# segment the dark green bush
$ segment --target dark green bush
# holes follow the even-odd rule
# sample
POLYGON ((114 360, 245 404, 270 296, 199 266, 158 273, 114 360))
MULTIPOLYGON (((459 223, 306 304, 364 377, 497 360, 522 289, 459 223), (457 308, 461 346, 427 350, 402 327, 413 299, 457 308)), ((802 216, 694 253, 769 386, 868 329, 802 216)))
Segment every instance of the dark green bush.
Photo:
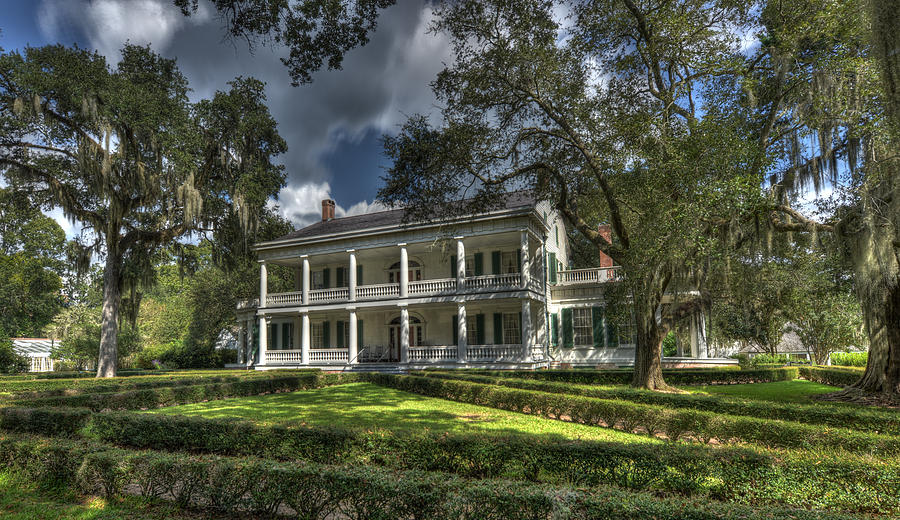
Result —
POLYGON ((695 409, 731 415, 749 416, 849 428, 856 430, 900 435, 900 415, 894 411, 863 407, 854 408, 824 403, 809 404, 765 402, 729 397, 692 394, 674 394, 649 391, 625 387, 611 389, 602 387, 574 386, 568 383, 472 375, 456 370, 450 371, 424 371, 413 375, 459 380, 531 390, 578 395, 607 399, 616 399, 670 407, 695 409))
POLYGON ((563 417, 575 422, 593 425, 601 425, 633 432, 637 426, 646 433, 664 432, 671 441, 686 435, 705 442, 715 439, 723 443, 748 442, 774 448, 826 448, 881 455, 900 453, 900 437, 862 432, 845 429, 752 417, 727 415, 695 410, 672 409, 660 406, 623 401, 509 388, 457 380, 446 380, 428 377, 369 374, 368 378, 375 383, 424 395, 557 419, 563 417))
POLYGON ((52 436, 62 435, 66 436, 73 435, 87 424, 91 416, 90 410, 83 408, 28 408, 6 407, 0 409, 0 429, 11 431, 37 433, 52 436))
POLYGON ((840 387, 850 386, 858 381, 861 377, 863 373, 861 370, 857 370, 845 368, 829 368, 816 366, 814 367, 800 367, 800 376, 807 380, 823 384, 840 387))
POLYGON ((465 480, 445 473, 393 470, 369 466, 331 466, 308 463, 284 463, 250 458, 236 459, 216 456, 178 457, 167 454, 110 449, 98 444, 67 442, 53 443, 41 438, 0 436, 0 464, 4 469, 21 471, 39 480, 74 485, 80 492, 101 493, 114 498, 128 488, 148 497, 168 497, 180 505, 251 514, 293 513, 298 517, 310 519, 343 518, 358 520, 385 519, 447 520, 586 519, 624 519, 639 520, 712 519, 829 520, 856 518, 852 514, 718 503, 703 499, 673 499, 603 487, 588 490, 496 480, 465 480))
POLYGON ((287 376, 277 376, 262 378, 244 378, 238 381, 196 385, 155 388, 114 393, 94 393, 78 395, 38 398, 14 401, 17 405, 30 407, 55 406, 88 408, 94 411, 107 410, 126 410, 143 409, 199 402, 210 400, 292 391, 314 388, 355 381, 357 374, 332 374, 311 372, 287 376))
MULTIPOLYGON (((766 369, 734 370, 704 369, 680 369, 662 370, 667 383, 675 385, 709 385, 754 383, 792 380, 798 377, 798 368, 770 368, 766 369)), ((466 370, 471 373, 499 377, 510 377, 582 384, 630 384, 633 374, 632 370, 466 370)))

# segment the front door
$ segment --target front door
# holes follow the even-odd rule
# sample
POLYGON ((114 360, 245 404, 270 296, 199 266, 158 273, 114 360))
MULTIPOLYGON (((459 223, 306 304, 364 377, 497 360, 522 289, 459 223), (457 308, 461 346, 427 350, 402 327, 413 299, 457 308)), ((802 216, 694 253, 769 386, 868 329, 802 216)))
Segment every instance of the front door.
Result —
MULTIPOLYGON (((389 354, 392 361, 398 362, 400 359, 400 353, 401 333, 402 327, 399 325, 392 325, 389 329, 389 354)), ((423 343, 423 325, 410 323, 409 328, 409 343, 410 347, 419 346, 423 343)))

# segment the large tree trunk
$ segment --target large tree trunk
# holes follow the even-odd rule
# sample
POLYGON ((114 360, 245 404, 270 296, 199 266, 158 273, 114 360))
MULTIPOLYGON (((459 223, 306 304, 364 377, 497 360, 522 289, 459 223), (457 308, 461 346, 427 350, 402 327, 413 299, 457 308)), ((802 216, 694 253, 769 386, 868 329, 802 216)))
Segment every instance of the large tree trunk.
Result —
POLYGON ((635 362, 632 386, 639 388, 654 390, 668 390, 672 389, 664 381, 661 364, 662 348, 662 341, 665 335, 661 317, 661 304, 664 288, 658 283, 649 282, 643 285, 639 294, 635 295, 634 302, 634 308, 636 324, 637 342, 635 353, 635 362))
POLYGON ((102 309, 101 332, 97 377, 115 377, 117 373, 117 345, 118 325, 121 297, 121 266, 122 260, 121 255, 114 244, 109 244, 104 272, 104 280, 102 309))
POLYGON ((862 300, 864 320, 870 343, 867 366, 863 376, 853 387, 864 391, 900 395, 900 286, 894 285, 891 289, 885 288, 880 291, 880 298, 874 299, 862 300))

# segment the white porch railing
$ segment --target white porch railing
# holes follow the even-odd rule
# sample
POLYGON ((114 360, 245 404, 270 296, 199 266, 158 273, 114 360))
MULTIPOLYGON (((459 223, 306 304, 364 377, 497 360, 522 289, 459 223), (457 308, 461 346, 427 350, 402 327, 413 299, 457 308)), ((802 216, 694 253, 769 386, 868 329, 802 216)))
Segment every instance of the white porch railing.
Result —
POLYGON ((254 309, 259 306, 259 299, 242 300, 237 301, 237 310, 254 309))
POLYGON ((409 282, 408 291, 410 295, 431 294, 454 292, 456 289, 456 278, 447 278, 445 279, 438 279, 414 281, 409 282))
POLYGON ((309 290, 309 299, 310 303, 320 303, 338 301, 344 301, 349 299, 349 290, 346 286, 339 288, 309 290))
POLYGON ((299 364, 302 362, 301 355, 301 350, 266 350, 266 364, 299 364))
POLYGON ((364 285, 356 287, 356 300, 368 300, 399 296, 399 283, 388 283, 386 284, 364 285))
POLYGON ((620 267, 604 267, 602 268, 594 268, 571 270, 559 271, 557 275, 557 284, 562 285, 591 284, 611 282, 621 279, 620 267))
POLYGON ((510 274, 489 275, 485 275, 466 278, 465 283, 467 288, 478 290, 495 289, 505 289, 518 288, 521 284, 521 277, 520 273, 508 273, 510 274))
POLYGON ((456 360, 458 351, 457 346, 410 346, 408 350, 409 362, 415 362, 453 361, 456 360))
POLYGON ((523 346, 520 344, 501 344, 499 345, 471 345, 467 347, 467 361, 495 361, 518 360, 523 357, 523 346))
POLYGON ((275 293, 267 295, 266 302, 267 306, 281 306, 300 305, 302 302, 302 292, 296 291, 297 292, 275 293))
POLYGON ((349 351, 345 348, 338 349, 310 349, 310 363, 346 363, 349 359, 349 351))

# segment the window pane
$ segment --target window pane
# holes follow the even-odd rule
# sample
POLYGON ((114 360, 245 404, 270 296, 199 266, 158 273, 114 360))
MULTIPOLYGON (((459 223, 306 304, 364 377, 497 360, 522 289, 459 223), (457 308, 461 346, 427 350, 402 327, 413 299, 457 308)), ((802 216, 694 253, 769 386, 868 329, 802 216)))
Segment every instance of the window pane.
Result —
POLYGON ((322 271, 313 271, 312 274, 312 289, 323 289, 324 287, 323 279, 323 275, 322 271))
POLYGON ((323 323, 312 323, 310 328, 311 334, 311 342, 312 348, 325 348, 324 343, 323 323))
POLYGON ((502 260, 501 261, 501 272, 505 274, 516 273, 520 270, 519 269, 517 263, 517 259, 518 257, 516 252, 503 252, 501 256, 502 260))
POLYGON ((574 345, 588 346, 593 345, 593 332, 591 308, 577 308, 573 309, 574 341, 574 345))
POLYGON ((477 320, 473 314, 472 319, 466 319, 467 333, 467 345, 473 345, 477 344, 477 339, 479 336, 477 329, 477 320))
POLYGON ((504 344, 521 344, 521 327, 518 313, 503 313, 503 340, 504 344))

